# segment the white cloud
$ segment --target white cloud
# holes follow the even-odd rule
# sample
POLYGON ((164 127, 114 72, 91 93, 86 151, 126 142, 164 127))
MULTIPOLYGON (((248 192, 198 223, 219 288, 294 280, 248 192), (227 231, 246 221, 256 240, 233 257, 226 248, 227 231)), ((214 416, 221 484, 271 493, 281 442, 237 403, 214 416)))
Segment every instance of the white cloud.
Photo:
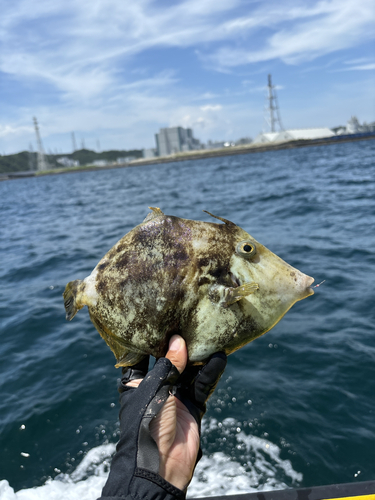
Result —
POLYGON ((32 126, 23 126, 1 125, 0 123, 0 137, 16 136, 20 136, 26 133, 30 133, 34 130, 32 126))
POLYGON ((3 45, 0 57, 0 70, 18 77, 45 80, 69 96, 77 95, 80 100, 85 95, 91 97, 104 91, 118 80, 118 66, 126 66, 129 59, 148 49, 158 47, 205 47, 200 56, 222 69, 277 58, 290 63, 308 60, 333 51, 352 46, 371 36, 375 16, 372 0, 328 0, 296 5, 288 3, 282 5, 271 2, 250 4, 251 10, 247 15, 236 16, 239 0, 188 0, 160 9, 156 1, 144 0, 133 3, 114 0, 99 0, 94 3, 88 0, 75 1, 47 0, 32 3, 32 9, 28 0, 15 0, 9 5, 4 4, 0 26, 0 41, 3 45), (211 42, 222 42, 222 47, 218 48, 211 42), (248 38, 256 34, 256 38, 250 44, 248 38), (266 29, 265 33, 260 33, 260 29, 266 29))
MULTIPOLYGON (((242 2, 238 0, 190 0, 171 2, 168 7, 160 5, 157 0, 138 0, 134 2, 111 0, 14 0, 2 3, 0 22, 0 70, 31 94, 30 104, 22 108, 16 104, 6 106, 8 115, 2 110, 0 137, 23 137, 30 142, 33 132, 29 125, 34 114, 38 117, 44 134, 68 134, 73 128, 85 135, 107 136, 109 144, 118 129, 126 141, 139 147, 151 145, 153 134, 158 127, 175 124, 200 127, 204 134, 230 139, 236 130, 236 120, 249 120, 243 107, 243 97, 262 93, 265 89, 250 80, 261 68, 251 66, 252 73, 240 75, 237 88, 204 84, 207 71, 229 72, 264 61, 263 74, 271 60, 277 59, 289 64, 298 64, 332 52, 354 47, 374 36, 373 26, 375 15, 372 0, 286 0, 282 4, 275 0, 242 2), (193 89, 183 72, 187 48, 192 59, 198 54, 190 79, 196 85, 193 89), (194 79, 199 70, 204 72, 199 86, 194 79), (165 48, 180 56, 170 60, 165 48), (44 88, 49 99, 43 99, 44 88), (238 105, 227 102, 238 99, 238 105)), ((374 69, 373 60, 355 60, 355 53, 345 69, 362 71, 374 69)), ((263 100, 259 108, 262 113, 263 100)))
POLYGON ((88 99, 105 92, 111 93, 112 86, 118 86, 120 69, 126 68, 131 58, 148 49, 158 47, 187 47, 222 37, 212 24, 219 14, 236 6, 238 2, 233 0, 207 1, 190 0, 165 8, 158 8, 157 2, 144 0, 133 3, 118 2, 117 0, 99 0, 94 3, 88 0, 78 2, 57 0, 34 2, 35 10, 27 0, 15 0, 9 5, 4 4, 0 24, 0 71, 14 76, 20 80, 27 79, 45 82, 52 86, 66 98, 79 100, 88 99))
POLYGON ((370 58, 366 57, 361 57, 359 58, 358 58, 350 60, 344 62, 344 64, 349 65, 354 65, 365 64, 373 61, 370 58))
MULTIPOLYGON (((351 0, 333 0, 318 2, 314 7, 309 4, 303 7, 289 9, 284 7, 268 10, 268 15, 257 13, 258 19, 256 25, 268 26, 272 27, 273 34, 263 41, 263 47, 256 49, 242 47, 238 48, 225 47, 217 50, 214 54, 208 55, 207 59, 221 67, 231 67, 275 59, 280 59, 287 63, 295 64, 342 49, 354 46, 374 38, 373 26, 375 19, 375 10, 371 0, 360 0, 355 3, 351 0), (285 27, 286 21, 295 21, 291 26, 285 27)), ((247 24, 243 20, 243 25, 247 24)))
POLYGON ((200 109, 205 112, 208 111, 218 111, 222 109, 222 106, 219 104, 215 105, 209 105, 201 106, 200 109))
POLYGON ((349 68, 346 69, 349 70, 375 70, 375 63, 367 63, 369 64, 365 64, 353 66, 349 68))
POLYGON ((211 92, 206 92, 202 94, 197 96, 195 99, 197 100, 201 100, 214 99, 218 98, 220 96, 218 94, 211 92))

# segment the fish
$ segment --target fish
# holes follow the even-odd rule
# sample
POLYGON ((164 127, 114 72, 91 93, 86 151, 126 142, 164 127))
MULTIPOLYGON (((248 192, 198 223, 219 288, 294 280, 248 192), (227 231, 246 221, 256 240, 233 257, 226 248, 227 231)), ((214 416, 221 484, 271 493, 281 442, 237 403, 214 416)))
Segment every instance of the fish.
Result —
POLYGON ((171 336, 177 333, 186 340, 189 363, 195 366, 204 363, 213 353, 221 351, 229 355, 272 329, 295 303, 313 294, 311 285, 315 280, 285 262, 236 224, 224 218, 205 212, 220 222, 205 222, 165 215, 159 207, 149 207, 151 211, 144 220, 117 242, 99 262, 88 277, 68 282, 63 294, 67 320, 71 320, 80 309, 87 305, 91 321, 116 357, 116 367, 132 366, 150 354, 158 359, 166 354, 171 336))

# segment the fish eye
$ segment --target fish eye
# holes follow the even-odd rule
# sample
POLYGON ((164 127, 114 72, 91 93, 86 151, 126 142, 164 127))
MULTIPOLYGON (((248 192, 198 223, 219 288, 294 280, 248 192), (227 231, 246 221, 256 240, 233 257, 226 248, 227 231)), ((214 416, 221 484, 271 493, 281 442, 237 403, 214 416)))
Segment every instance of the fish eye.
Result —
POLYGON ((242 241, 238 243, 236 248, 236 252, 243 257, 248 258, 249 258, 255 255, 256 251, 256 247, 254 243, 247 241, 242 241))

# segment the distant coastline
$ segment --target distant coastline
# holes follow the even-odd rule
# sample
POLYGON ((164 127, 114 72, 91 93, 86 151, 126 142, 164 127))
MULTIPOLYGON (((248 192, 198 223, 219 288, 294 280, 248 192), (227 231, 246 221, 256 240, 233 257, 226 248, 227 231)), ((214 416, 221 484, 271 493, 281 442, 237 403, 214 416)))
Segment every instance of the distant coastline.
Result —
POLYGON ((183 152, 168 156, 134 160, 128 163, 120 164, 111 164, 103 166, 95 166, 91 165, 61 168, 56 168, 46 171, 37 171, 15 172, 0 173, 0 181, 18 179, 28 177, 37 177, 47 175, 54 175, 78 172, 105 170, 119 168, 127 168, 140 166, 160 164, 225 156, 230 156, 255 153, 313 146, 321 146, 340 143, 375 139, 375 133, 371 132, 367 133, 355 134, 310 140, 295 140, 262 145, 254 144, 235 146, 212 150, 202 150, 183 152))

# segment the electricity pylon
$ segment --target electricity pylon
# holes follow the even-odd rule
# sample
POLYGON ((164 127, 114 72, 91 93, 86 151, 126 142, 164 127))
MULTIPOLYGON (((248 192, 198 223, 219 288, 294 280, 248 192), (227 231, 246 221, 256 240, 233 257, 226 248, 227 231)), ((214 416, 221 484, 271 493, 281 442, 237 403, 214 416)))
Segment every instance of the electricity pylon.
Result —
POLYGON ((277 124, 280 130, 280 131, 284 130, 281 120, 276 93, 275 86, 272 85, 271 75, 269 73, 268 78, 268 93, 267 98, 268 102, 268 106, 266 109, 266 115, 265 119, 271 129, 271 132, 275 132, 277 124))
POLYGON ((36 117, 33 118, 33 119, 36 135, 38 148, 37 155, 37 170, 40 171, 48 170, 49 168, 48 162, 47 162, 40 135, 39 130, 39 129, 36 117))
POLYGON ((73 154, 77 149, 75 135, 75 133, 73 132, 71 134, 72 138, 73 154))

